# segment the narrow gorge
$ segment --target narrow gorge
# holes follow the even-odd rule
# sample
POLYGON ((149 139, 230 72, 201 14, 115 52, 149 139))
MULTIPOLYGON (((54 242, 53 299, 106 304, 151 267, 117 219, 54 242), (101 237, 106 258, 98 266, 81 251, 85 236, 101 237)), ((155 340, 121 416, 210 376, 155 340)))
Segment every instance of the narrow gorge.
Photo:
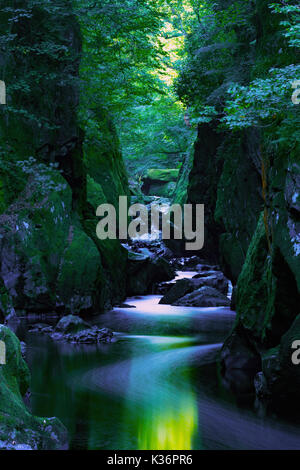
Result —
POLYGON ((300 193, 300 106, 298 102, 300 9, 297 1, 123 0, 8 0, 0 2, 0 78, 6 87, 5 104, 0 104, 0 450, 149 450, 300 449, 300 418, 297 401, 300 390, 300 193), (115 239, 97 237, 97 208, 104 204, 114 206, 119 222, 119 196, 128 197, 128 203, 144 205, 147 215, 156 204, 166 212, 173 205, 204 205, 204 247, 200 250, 186 250, 186 239, 175 237, 176 223, 170 220, 172 239, 164 240, 161 227, 151 233, 151 222, 143 236, 123 239, 118 229, 115 239))

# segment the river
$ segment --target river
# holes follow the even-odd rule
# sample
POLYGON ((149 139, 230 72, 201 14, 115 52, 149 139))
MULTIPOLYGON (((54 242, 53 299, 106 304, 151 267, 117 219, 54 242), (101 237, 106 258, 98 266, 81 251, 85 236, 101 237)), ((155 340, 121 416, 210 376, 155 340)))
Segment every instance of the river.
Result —
MULTIPOLYGON (((110 344, 90 345, 75 345, 62 342, 55 342, 49 337, 29 332, 25 322, 19 327, 19 335, 27 342, 27 358, 32 374, 31 400, 33 413, 40 416, 58 416, 69 430, 71 449, 143 450, 240 449, 300 449, 300 431, 294 426, 268 415, 255 406, 253 395, 244 394, 241 398, 226 388, 216 365, 216 359, 222 343, 232 328, 236 315, 227 308, 190 308, 159 305, 160 296, 150 295, 142 297, 130 298, 125 301, 136 308, 118 308, 95 319, 94 324, 111 328, 116 332, 116 341, 110 344)), ((179 273, 179 277, 191 276, 195 273, 179 273)))

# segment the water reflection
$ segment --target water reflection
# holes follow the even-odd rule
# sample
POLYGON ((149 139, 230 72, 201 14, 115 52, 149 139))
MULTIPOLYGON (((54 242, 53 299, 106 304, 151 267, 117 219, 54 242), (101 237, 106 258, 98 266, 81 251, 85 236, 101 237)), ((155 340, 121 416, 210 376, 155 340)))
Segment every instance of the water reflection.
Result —
POLYGON ((198 427, 198 418, 197 399, 195 394, 188 387, 180 393, 173 404, 164 397, 158 398, 155 393, 153 400, 154 406, 144 409, 143 413, 139 419, 138 432, 138 449, 143 450, 190 450, 194 448, 193 445, 198 427))
POLYGON ((135 303, 136 309, 118 309, 97 319, 99 326, 109 326, 119 333, 116 344, 80 346, 54 342, 49 338, 25 331, 23 336, 28 346, 28 359, 32 373, 32 405, 34 413, 41 416, 58 416, 67 427, 70 435, 70 445, 72 449, 143 449, 166 450, 217 449, 257 449, 300 448, 299 430, 266 416, 257 415, 251 405, 243 408, 233 395, 223 387, 215 366, 216 357, 223 341, 233 325, 235 315, 226 308, 207 309, 171 307, 158 304, 159 295, 126 300, 127 303, 135 303))

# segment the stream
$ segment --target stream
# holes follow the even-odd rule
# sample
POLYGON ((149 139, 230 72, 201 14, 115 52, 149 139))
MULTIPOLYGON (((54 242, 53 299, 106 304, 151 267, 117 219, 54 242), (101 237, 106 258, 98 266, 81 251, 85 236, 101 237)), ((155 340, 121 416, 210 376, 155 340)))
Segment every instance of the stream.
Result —
MULTIPOLYGON (((111 328, 116 332, 116 341, 110 344, 88 345, 75 345, 63 342, 54 342, 50 337, 28 332, 26 322, 19 327, 19 336, 27 342, 27 359, 32 373, 31 402, 33 413, 40 416, 58 416, 70 432, 70 449, 145 450, 238 449, 300 449, 300 431, 293 425, 280 421, 274 416, 268 416, 254 406, 253 397, 233 395, 224 385, 216 364, 216 357, 224 340, 233 326, 235 315, 229 308, 199 308, 159 305, 160 295, 149 296, 130 298, 125 301, 136 308, 118 308, 95 319, 94 324, 111 328)), ((178 278, 194 276, 194 272, 178 273, 178 278)))

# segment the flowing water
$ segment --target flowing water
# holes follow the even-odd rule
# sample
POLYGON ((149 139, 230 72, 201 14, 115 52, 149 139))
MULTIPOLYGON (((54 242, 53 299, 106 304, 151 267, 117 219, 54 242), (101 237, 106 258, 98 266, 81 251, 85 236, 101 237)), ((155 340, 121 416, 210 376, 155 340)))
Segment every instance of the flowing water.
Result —
MULTIPOLYGON (((27 358, 32 374, 32 407, 34 414, 42 416, 58 416, 67 427, 70 435, 70 447, 74 449, 149 449, 153 450, 228 449, 300 449, 300 431, 292 425, 278 421, 275 417, 267 416, 254 407, 253 395, 244 394, 242 399, 232 393, 226 388, 216 365, 217 354, 234 321, 234 313, 227 308, 188 308, 159 305, 160 296, 151 295, 129 299, 125 302, 137 308, 117 308, 95 320, 95 324, 112 328, 116 333, 116 342, 111 344, 91 345, 75 345, 53 341, 48 337, 35 333, 29 333, 25 325, 21 334, 27 343, 27 358)), ((195 273, 179 273, 179 277, 191 276, 195 273)))

